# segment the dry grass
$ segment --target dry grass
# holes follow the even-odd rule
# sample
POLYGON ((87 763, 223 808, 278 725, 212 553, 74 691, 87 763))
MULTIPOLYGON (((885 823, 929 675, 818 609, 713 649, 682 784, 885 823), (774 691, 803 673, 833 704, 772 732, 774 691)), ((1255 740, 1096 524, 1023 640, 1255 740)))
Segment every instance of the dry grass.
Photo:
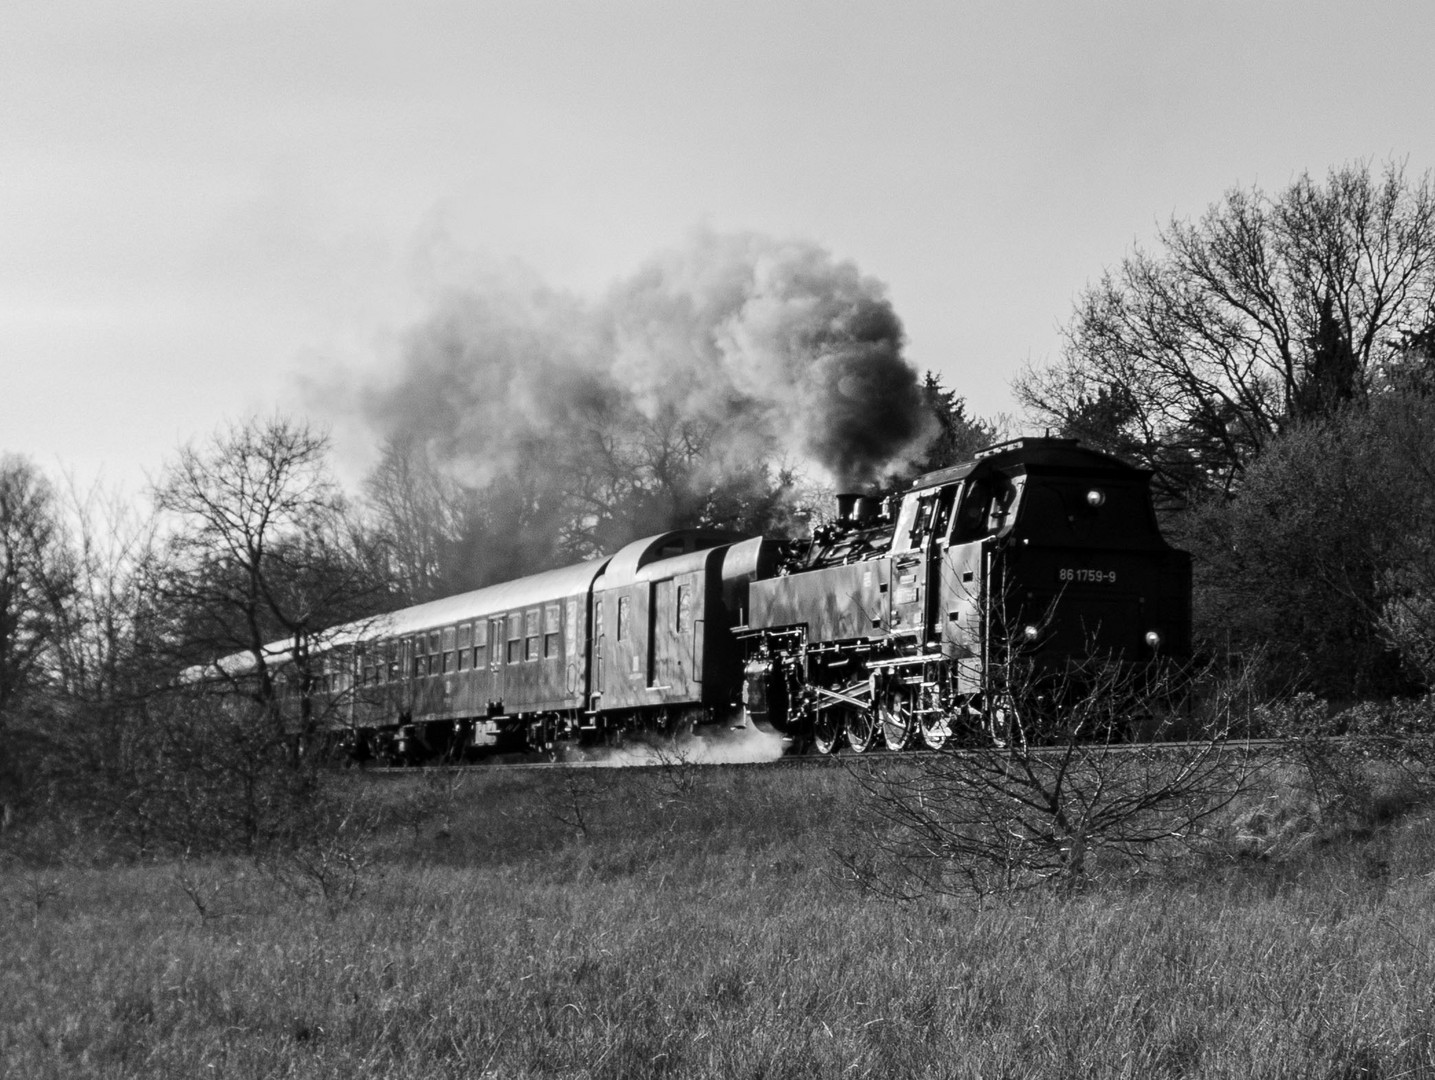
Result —
POLYGON ((362 788, 388 823, 368 844, 362 888, 338 902, 275 887, 273 876, 244 863, 11 870, 0 886, 0 1072, 8 1077, 801 1077, 868 1076, 1077 1077, 1435 1077, 1435 913, 1429 819, 1410 815, 1359 836, 1316 834, 1297 846, 1260 851, 1253 829, 1285 830, 1301 808, 1279 808, 1285 788, 1252 795, 1209 854, 1140 887, 1111 885, 1065 899, 1033 896, 1007 904, 893 905, 843 885, 831 850, 847 839, 853 779, 839 770, 678 774, 660 771, 466 776, 458 785, 410 777, 362 788))

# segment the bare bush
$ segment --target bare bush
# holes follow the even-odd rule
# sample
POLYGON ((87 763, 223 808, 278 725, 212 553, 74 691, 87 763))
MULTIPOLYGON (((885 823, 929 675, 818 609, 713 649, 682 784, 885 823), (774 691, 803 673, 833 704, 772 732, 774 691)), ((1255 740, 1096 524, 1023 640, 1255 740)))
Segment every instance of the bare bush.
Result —
POLYGON ((202 923, 207 924, 240 916, 243 912, 237 903, 235 893, 245 880, 244 873, 224 864, 209 862, 194 862, 186 856, 179 863, 172 874, 175 885, 191 902, 202 923))
POLYGON ((1435 800, 1435 699, 1361 703, 1340 711, 1308 693, 1260 709, 1262 729, 1282 740, 1281 760, 1294 767, 1296 791, 1306 800, 1312 818, 1311 829, 1327 839, 1341 833, 1364 833, 1435 800))
POLYGON ((1005 691, 989 709, 989 721, 1000 739, 927 757, 854 767, 864 792, 858 813, 860 846, 842 858, 861 885, 892 897, 1004 893, 1046 886, 1072 890, 1087 882, 1099 869, 1131 870, 1197 842, 1204 824, 1238 794, 1252 769, 1243 748, 1228 741, 1240 695, 1228 687, 1214 687, 1204 697, 1201 737, 1168 743, 1161 741, 1176 732, 1189 736, 1190 717, 1173 706, 1183 673, 1173 669, 1154 677, 1114 662, 1092 662, 1069 669, 1055 685, 1009 665, 1005 691), (1138 731, 1147 742, 1127 742, 1138 731))
POLYGON ((576 836, 586 841, 592 837, 592 820, 599 791, 599 781, 594 769, 567 766, 559 768, 559 782, 548 789, 545 805, 548 815, 574 832, 576 836))
POLYGON ((364 897, 371 883, 381 875, 370 849, 376 823, 371 817, 355 813, 305 835, 296 835, 290 843, 278 845, 261 856, 258 866, 288 894, 307 902, 322 904, 330 915, 337 915, 364 897))
POLYGON ((436 825, 435 837, 446 840, 452 835, 455 809, 469 777, 459 768, 431 768, 423 771, 417 783, 409 787, 393 813, 397 821, 410 830, 415 846, 420 842, 426 829, 436 825))
POLYGON ((666 740, 655 746, 653 752, 665 797, 663 803, 685 803, 693 794, 704 770, 689 736, 685 733, 666 740))
POLYGON ((42 911, 48 906, 64 897, 66 892, 66 874, 52 869, 23 869, 15 871, 16 897, 30 912, 32 925, 37 924, 42 911))

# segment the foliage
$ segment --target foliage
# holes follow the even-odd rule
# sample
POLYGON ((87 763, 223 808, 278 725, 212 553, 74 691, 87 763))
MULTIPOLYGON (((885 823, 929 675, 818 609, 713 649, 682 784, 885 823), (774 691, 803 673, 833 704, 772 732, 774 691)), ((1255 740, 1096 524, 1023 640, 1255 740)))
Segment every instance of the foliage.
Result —
POLYGON ((1413 361, 1412 344, 1435 320, 1435 191, 1428 173, 1411 182, 1393 161, 1377 175, 1363 162, 1331 170, 1322 184, 1305 174, 1275 196, 1255 188, 1231 190, 1196 223, 1175 219, 1159 233, 1156 251, 1138 249, 1081 296, 1067 329, 1064 356, 1051 368, 1027 371, 1015 384, 1018 395, 1034 418, 1104 449, 1138 459, 1155 470, 1160 494, 1177 502, 1212 492, 1231 494, 1261 451, 1293 422, 1320 419, 1363 400, 1413 361))
POLYGON ((1002 438, 1000 422, 969 416, 965 399, 954 390, 946 388, 938 374, 927 371, 922 387, 924 402, 936 421, 937 433, 925 448, 923 460, 912 467, 915 473, 932 471, 971 460, 980 450, 1002 438))
POLYGON ((1435 399, 1384 392, 1367 405, 1301 423, 1269 443, 1260 459, 1248 467, 1238 499, 1210 498, 1177 523, 1175 540, 1195 553, 1197 633, 1214 649, 1238 653, 1263 648, 1281 683, 1303 685, 1322 696, 1339 698, 1388 695, 1430 678, 1429 658, 1435 635, 1429 604, 1435 596, 1435 562, 1430 539, 1435 533, 1435 399))
POLYGON ((1280 739, 1279 760, 1292 766, 1296 777, 1290 787, 1307 800, 1313 817, 1312 828, 1326 841, 1347 833, 1365 834, 1435 800, 1435 699, 1428 697, 1380 703, 1362 702, 1341 710, 1307 692, 1261 707, 1255 721, 1264 735, 1280 739))

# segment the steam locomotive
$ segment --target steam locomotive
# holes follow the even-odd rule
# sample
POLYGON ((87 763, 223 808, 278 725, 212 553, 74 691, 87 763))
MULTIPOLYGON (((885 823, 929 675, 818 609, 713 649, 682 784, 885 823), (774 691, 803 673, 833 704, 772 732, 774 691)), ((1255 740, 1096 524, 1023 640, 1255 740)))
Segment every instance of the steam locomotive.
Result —
POLYGON ((821 753, 945 745, 954 738, 999 731, 1009 702, 1010 659, 1019 652, 1028 672, 1053 676, 1097 654, 1134 667, 1190 653, 1191 585, 1189 556, 1162 540, 1149 493, 1149 473, 1063 438, 1023 438, 989 447, 970 462, 921 476, 897 497, 840 496, 837 519, 801 542, 682 529, 635 541, 613 555, 405 609, 341 631, 327 647, 322 685, 332 723, 355 758, 414 763, 507 748, 550 751, 569 743, 611 742, 638 732, 670 732, 709 725, 754 726, 821 753))

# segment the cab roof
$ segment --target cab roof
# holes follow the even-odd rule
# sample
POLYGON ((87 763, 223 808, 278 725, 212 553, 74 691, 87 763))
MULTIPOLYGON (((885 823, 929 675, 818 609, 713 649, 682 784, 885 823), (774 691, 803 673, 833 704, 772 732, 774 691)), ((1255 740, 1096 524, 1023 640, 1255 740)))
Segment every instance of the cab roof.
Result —
POLYGON ((979 471, 1023 471, 1030 467, 1083 471, 1116 471, 1138 474, 1147 473, 1114 456, 1084 447, 1074 438, 1042 437, 1023 437, 991 445, 978 452, 974 460, 921 475, 913 481, 909 490, 914 491, 958 482, 979 471))

